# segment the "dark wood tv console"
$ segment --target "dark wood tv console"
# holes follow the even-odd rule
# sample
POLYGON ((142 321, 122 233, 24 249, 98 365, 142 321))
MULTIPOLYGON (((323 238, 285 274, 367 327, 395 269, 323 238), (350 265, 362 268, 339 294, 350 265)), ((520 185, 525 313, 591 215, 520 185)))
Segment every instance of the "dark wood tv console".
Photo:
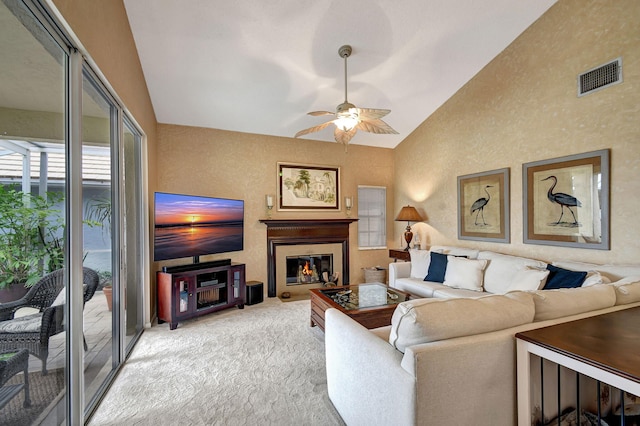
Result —
POLYGON ((245 302, 246 285, 245 278, 245 264, 232 263, 227 265, 213 266, 204 264, 202 268, 195 266, 186 270, 179 270, 171 272, 157 271, 157 280, 158 323, 169 322, 171 330, 175 329, 180 321, 196 317, 235 306, 243 310, 245 302))

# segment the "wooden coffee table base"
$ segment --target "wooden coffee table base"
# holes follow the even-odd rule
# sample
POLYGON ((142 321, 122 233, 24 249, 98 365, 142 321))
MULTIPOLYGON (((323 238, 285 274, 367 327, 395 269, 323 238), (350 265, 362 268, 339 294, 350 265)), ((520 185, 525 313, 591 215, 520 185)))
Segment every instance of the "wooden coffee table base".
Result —
MULTIPOLYGON (((325 311, 330 308, 334 308, 339 310, 365 327, 369 329, 390 325, 392 316, 397 304, 378 306, 366 308, 354 309, 346 309, 335 302, 329 297, 321 292, 327 288, 310 289, 311 299, 311 307, 310 326, 317 326, 324 331, 325 327, 325 311)), ((408 301, 409 295, 398 290, 392 289, 392 292, 404 295, 408 301)), ((344 286, 342 287, 335 287, 331 289, 348 289, 355 286, 344 286)))

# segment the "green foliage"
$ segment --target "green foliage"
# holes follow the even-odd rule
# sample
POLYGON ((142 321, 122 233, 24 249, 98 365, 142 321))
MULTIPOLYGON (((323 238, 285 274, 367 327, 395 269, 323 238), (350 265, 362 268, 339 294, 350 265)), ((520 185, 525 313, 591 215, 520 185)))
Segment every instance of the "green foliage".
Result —
POLYGON ((61 211, 53 207, 62 197, 58 194, 51 193, 44 197, 24 193, 9 187, 0 186, 0 288, 5 288, 15 283, 22 283, 28 287, 34 284, 43 274, 44 266, 42 260, 48 259, 47 269, 52 270, 62 263, 64 256, 63 244, 60 237, 64 224, 61 211))
POLYGON ((91 226, 101 226, 104 233, 108 235, 109 234, 111 227, 112 207, 111 198, 102 196, 102 197, 93 199, 88 203, 85 223, 91 226))

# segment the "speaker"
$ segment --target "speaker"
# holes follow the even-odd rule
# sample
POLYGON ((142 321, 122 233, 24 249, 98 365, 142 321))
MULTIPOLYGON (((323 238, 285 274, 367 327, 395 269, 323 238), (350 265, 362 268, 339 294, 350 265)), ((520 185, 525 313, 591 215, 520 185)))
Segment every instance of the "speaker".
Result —
POLYGON ((252 305, 263 302, 264 293, 263 287, 263 283, 258 281, 246 281, 246 300, 245 305, 252 305))

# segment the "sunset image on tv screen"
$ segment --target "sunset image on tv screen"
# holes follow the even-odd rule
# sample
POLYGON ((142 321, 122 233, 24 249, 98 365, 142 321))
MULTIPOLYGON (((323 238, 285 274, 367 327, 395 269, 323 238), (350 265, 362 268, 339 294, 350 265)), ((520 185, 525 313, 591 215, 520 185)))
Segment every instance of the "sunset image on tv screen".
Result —
POLYGON ((228 199, 156 192, 155 197, 155 220, 154 261, 242 250, 243 246, 243 235, 244 201, 228 199))

